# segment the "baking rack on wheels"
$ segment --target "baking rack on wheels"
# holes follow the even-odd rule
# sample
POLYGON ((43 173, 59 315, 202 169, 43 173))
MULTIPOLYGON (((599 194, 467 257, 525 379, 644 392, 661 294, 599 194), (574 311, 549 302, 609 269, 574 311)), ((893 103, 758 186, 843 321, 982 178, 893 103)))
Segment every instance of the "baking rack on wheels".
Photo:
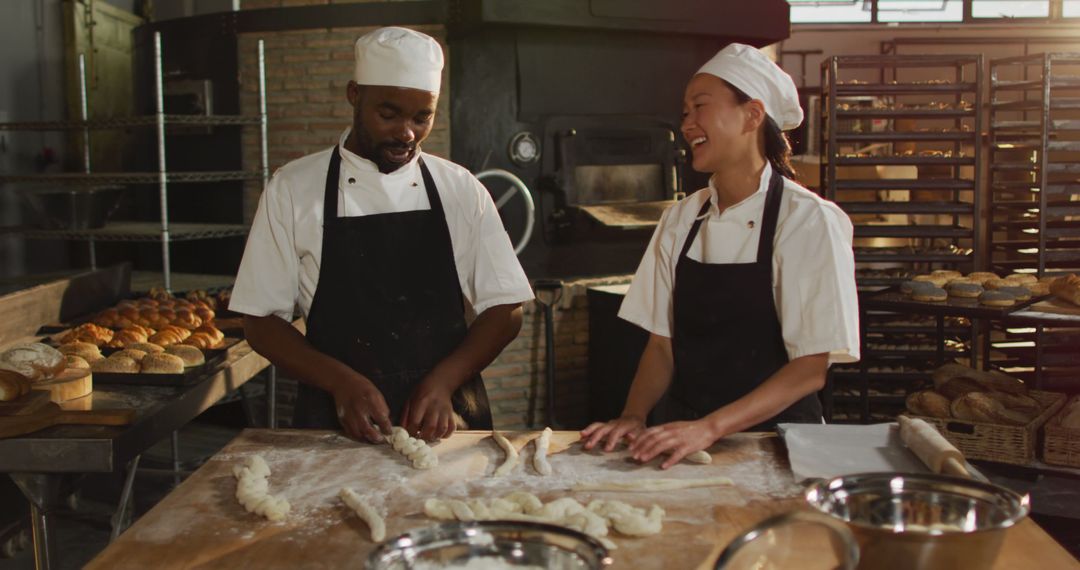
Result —
POLYGON ((171 185, 256 180, 262 180, 264 187, 268 179, 267 125, 264 50, 263 40, 258 41, 258 94, 260 111, 258 115, 184 115, 166 114, 163 81, 162 36, 156 31, 153 37, 154 72, 153 77, 154 113, 149 115, 90 119, 86 86, 86 66, 80 53, 78 69, 81 100, 79 120, 0 123, 0 130, 65 131, 82 134, 82 172, 34 174, 0 174, 0 185, 28 184, 47 185, 68 190, 66 198, 83 206, 108 209, 108 205, 85 206, 92 200, 116 201, 101 194, 128 186, 153 187, 159 192, 160 218, 152 222, 131 221, 107 223, 102 227, 76 227, 84 224, 69 224, 58 228, 0 227, 0 234, 18 234, 30 239, 50 239, 88 242, 90 269, 96 269, 96 243, 101 242, 157 242, 161 244, 162 276, 165 289, 172 290, 171 242, 242 237, 248 234, 247 225, 216 223, 170 223, 168 196, 171 185), (166 162, 166 137, 170 129, 200 127, 258 127, 261 167, 256 171, 170 171, 166 162), (91 130, 155 128, 157 171, 111 173, 93 171, 90 156, 91 130))
MULTIPOLYGON (((1080 53, 1044 53, 990 60, 989 182, 990 210, 989 249, 992 269, 1000 273, 1028 272, 1044 277, 1080 272, 1080 53)), ((1025 324, 995 322, 986 340, 985 365, 1000 368, 1034 383, 1036 387, 1057 390, 1075 390, 1080 369, 1080 332, 1073 326, 1050 319, 1044 322, 1028 320, 1025 324)))
MULTIPOLYGON (((854 225, 856 272, 861 295, 897 285, 914 275, 938 269, 973 270, 977 264, 980 201, 979 134, 982 130, 983 57, 979 55, 872 55, 828 57, 821 66, 821 175, 823 195, 847 211, 854 225)), ((832 368, 825 411, 828 420, 865 422, 888 418, 903 409, 904 395, 928 380, 928 373, 943 359, 971 358, 976 332, 968 318, 875 310, 862 312, 862 362, 832 368)))

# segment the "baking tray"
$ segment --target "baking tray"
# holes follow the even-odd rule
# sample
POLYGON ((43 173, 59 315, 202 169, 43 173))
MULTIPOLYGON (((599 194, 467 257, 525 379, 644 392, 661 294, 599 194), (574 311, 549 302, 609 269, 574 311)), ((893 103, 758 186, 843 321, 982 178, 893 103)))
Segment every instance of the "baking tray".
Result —
POLYGON ((977 298, 966 298, 950 297, 944 302, 928 302, 916 301, 909 295, 902 293, 898 287, 891 287, 882 291, 864 296, 860 301, 866 309, 916 313, 974 318, 1001 319, 1012 313, 1049 297, 1050 295, 1037 296, 1009 307, 993 307, 980 304, 977 298))
MULTIPOLYGON (((220 349, 214 349, 214 354, 210 355, 210 350, 204 350, 206 361, 198 366, 185 368, 185 372, 178 374, 119 373, 93 372, 94 382, 98 384, 115 384, 183 387, 195 384, 205 378, 208 374, 216 369, 227 353, 227 348, 220 349)), ((234 345, 238 339, 231 339, 234 345)))

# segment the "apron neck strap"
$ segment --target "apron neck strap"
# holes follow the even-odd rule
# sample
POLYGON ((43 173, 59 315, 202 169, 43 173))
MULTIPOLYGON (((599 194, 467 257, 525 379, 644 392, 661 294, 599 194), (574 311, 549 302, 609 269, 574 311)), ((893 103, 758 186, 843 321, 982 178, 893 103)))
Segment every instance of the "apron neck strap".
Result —
POLYGON ((774 169, 771 176, 765 202, 761 231, 759 238, 757 263, 771 263, 774 250, 774 240, 783 189, 783 176, 774 169))

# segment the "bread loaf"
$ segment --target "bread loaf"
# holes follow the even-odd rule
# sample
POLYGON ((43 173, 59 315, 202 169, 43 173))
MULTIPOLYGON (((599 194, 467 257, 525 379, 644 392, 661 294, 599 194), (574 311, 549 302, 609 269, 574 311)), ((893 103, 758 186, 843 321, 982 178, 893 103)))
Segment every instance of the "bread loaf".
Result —
POLYGON ((77 355, 69 354, 65 356, 67 369, 90 369, 90 364, 85 359, 77 355))
POLYGON ((1080 305, 1080 277, 1074 274, 1070 274, 1059 278, 1051 282, 1049 287, 1052 294, 1059 299, 1075 305, 1080 305))
POLYGON ((38 369, 28 364, 16 364, 0 361, 0 371, 8 371, 16 373, 28 379, 33 382, 43 379, 43 373, 38 369))
POLYGON ((162 374, 179 374, 184 372, 184 361, 176 355, 164 353, 155 353, 146 355, 141 364, 141 371, 145 373, 162 374))
POLYGON ((73 342, 60 345, 57 350, 66 355, 72 355, 80 357, 90 364, 104 358, 99 348, 94 344, 83 342, 73 342))
POLYGON ((171 346, 165 349, 166 353, 180 357, 183 361, 186 367, 198 366, 205 363, 205 359, 204 355, 200 349, 195 347, 181 344, 171 346))
POLYGON ((140 343, 134 343, 127 346, 127 348, 139 350, 145 353, 156 353, 163 352, 164 348, 159 345, 147 342, 142 342, 140 343))
POLYGON ((977 381, 971 378, 959 376, 944 381, 939 384, 935 382, 935 389, 941 394, 950 400, 954 400, 972 392, 981 392, 986 389, 977 381))
POLYGON ((110 355, 110 358, 126 357, 140 363, 147 354, 147 352, 131 348, 127 348, 110 355))
POLYGON ((1022 413, 1007 409, 987 392, 974 392, 965 395, 953 401, 951 408, 952 413, 956 418, 972 421, 1012 425, 1025 425, 1032 419, 1022 413))
POLYGON ((918 415, 943 418, 951 418, 950 405, 949 399, 937 392, 932 390, 923 390, 909 395, 906 400, 906 408, 912 413, 918 415))
POLYGON ((30 343, 12 347, 0 355, 0 360, 17 366, 22 365, 28 365, 39 370, 43 379, 51 378, 64 370, 66 362, 63 354, 53 347, 40 343, 30 343))
POLYGON ((91 364, 91 370, 94 372, 107 373, 135 373, 139 372, 139 363, 129 357, 123 356, 118 357, 112 357, 97 361, 91 364))
POLYGON ((21 384, 15 378, 19 374, 9 371, 0 371, 0 402, 5 402, 12 401, 18 398, 22 395, 22 391, 21 384))

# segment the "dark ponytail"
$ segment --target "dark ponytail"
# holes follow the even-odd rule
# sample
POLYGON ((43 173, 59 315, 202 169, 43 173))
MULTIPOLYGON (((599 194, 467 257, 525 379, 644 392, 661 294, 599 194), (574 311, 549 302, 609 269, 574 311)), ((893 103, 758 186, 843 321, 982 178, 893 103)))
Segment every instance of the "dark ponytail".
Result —
MULTIPOLYGON (((764 154, 774 170, 788 179, 795 180, 796 175, 790 161, 792 155, 790 143, 786 135, 771 117, 766 116, 763 126, 764 132, 764 154)), ((734 93, 739 104, 745 104, 753 99, 742 91, 725 80, 724 82, 734 93)))

